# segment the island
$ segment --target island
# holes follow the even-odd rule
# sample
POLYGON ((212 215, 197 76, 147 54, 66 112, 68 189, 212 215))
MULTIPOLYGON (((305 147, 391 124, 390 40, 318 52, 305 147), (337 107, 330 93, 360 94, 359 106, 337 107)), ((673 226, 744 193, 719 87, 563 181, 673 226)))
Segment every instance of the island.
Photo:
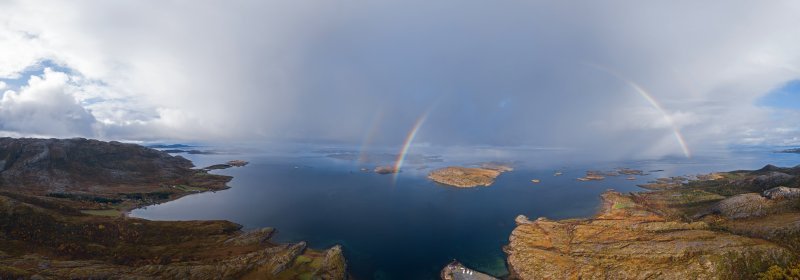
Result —
POLYGON ((543 217, 533 220, 521 215, 516 218, 516 227, 510 235, 508 245, 504 247, 511 279, 785 279, 800 268, 800 166, 785 169, 769 165, 759 170, 723 172, 699 176, 677 177, 659 180, 644 186, 652 191, 626 194, 609 190, 602 195, 602 208, 594 218, 553 221, 543 217))
POLYGON ((594 170, 586 171, 586 176, 577 178, 578 181, 588 181, 605 180, 606 176, 610 177, 614 177, 623 175, 627 175, 626 180, 636 180, 636 176, 641 176, 648 175, 643 172, 645 171, 635 169, 627 168, 618 168, 611 171, 600 171, 594 170))
POLYGON ((454 166, 446 167, 434 170, 428 174, 428 178, 438 183, 461 188, 470 188, 480 186, 489 186, 493 184, 495 179, 502 173, 514 170, 510 166, 494 163, 481 164, 481 167, 466 167, 454 166))
POLYGON ((393 166, 379 166, 374 168, 374 172, 378 174, 392 174, 397 173, 400 171, 398 169, 393 166))
MULTIPOLYGON (((154 221, 129 217, 124 214, 134 208, 165 202, 198 192, 225 190, 232 177, 209 173, 213 168, 195 169, 190 160, 134 144, 83 139, 29 139, 0 138, 0 279, 295 279, 343 279, 347 277, 345 260, 340 245, 324 250, 313 250, 304 242, 282 244, 271 241, 275 229, 265 228, 243 231, 242 226, 228 221, 154 221)), ((230 161, 219 169, 246 165, 244 161, 230 161)))
POLYGON ((587 181, 600 180, 604 180, 606 176, 610 176, 600 171, 586 171, 586 176, 577 178, 578 181, 587 181))

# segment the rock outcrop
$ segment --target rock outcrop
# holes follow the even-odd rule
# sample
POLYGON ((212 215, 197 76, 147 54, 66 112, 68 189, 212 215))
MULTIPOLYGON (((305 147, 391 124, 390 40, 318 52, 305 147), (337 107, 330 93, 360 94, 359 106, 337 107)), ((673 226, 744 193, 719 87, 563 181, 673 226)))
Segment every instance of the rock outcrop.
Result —
POLYGON ((713 212, 729 219, 740 219, 765 216, 771 214, 785 212, 797 208, 800 204, 800 189, 796 188, 777 187, 765 191, 761 194, 755 193, 748 193, 736 195, 725 199, 716 204, 712 209, 713 212))
POLYGON ((789 188, 781 186, 767 190, 763 192, 763 196, 768 198, 772 200, 791 200, 795 199, 800 198, 800 188, 789 188))
POLYGON ((705 222, 690 222, 670 221, 635 202, 631 197, 614 192, 608 192, 603 195, 603 209, 594 219, 554 221, 543 218, 531 221, 522 216, 517 218, 517 226, 511 234, 509 245, 505 248, 512 277, 518 279, 714 279, 722 275, 724 269, 740 262, 733 257, 750 258, 759 262, 785 262, 794 256, 787 249, 763 240, 712 231, 705 222))

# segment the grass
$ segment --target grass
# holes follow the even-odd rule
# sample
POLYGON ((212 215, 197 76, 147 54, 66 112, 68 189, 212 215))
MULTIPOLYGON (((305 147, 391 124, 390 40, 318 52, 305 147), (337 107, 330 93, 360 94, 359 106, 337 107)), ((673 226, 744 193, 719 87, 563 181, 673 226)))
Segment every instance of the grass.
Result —
POLYGON ((176 185, 172 187, 174 188, 185 192, 200 192, 207 191, 207 189, 205 188, 195 187, 184 185, 176 185))
POLYGON ((312 272, 305 272, 307 273, 300 274, 298 277, 298 279, 303 280, 309 280, 313 279, 314 273, 312 272))
POLYGON ((613 206, 611 207, 614 209, 623 209, 628 208, 633 206, 633 203, 625 202, 614 202, 613 206))
POLYGON ((81 212, 85 214, 97 216, 112 217, 117 217, 121 216, 122 212, 120 210, 116 209, 104 209, 102 210, 81 210, 81 212))
POLYGON ((296 264, 302 264, 312 262, 312 259, 309 257, 303 255, 299 255, 295 260, 296 264))
POLYGON ((21 279, 29 277, 31 273, 25 270, 18 268, 4 265, 0 265, 0 279, 21 279))

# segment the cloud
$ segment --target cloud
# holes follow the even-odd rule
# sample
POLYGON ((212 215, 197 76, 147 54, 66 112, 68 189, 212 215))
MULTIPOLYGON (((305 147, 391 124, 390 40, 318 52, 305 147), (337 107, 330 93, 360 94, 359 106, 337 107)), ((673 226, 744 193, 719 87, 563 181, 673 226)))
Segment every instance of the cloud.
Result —
MULTIPOLYGON (((681 130, 693 151, 741 143, 785 143, 800 136, 791 120, 775 119, 776 109, 756 106, 757 101, 771 90, 800 76, 800 40, 793 28, 800 25, 798 2, 778 1, 757 4, 720 2, 656 3, 619 2, 582 4, 516 2, 487 4, 479 1, 415 1, 402 3, 338 1, 311 4, 270 1, 186 2, 161 1, 158 5, 137 1, 49 3, 34 1, 7 1, 0 4, 0 78, 8 83, 46 61, 72 70, 66 71, 68 94, 77 101, 63 106, 75 113, 80 106, 90 115, 79 118, 90 125, 29 127, 2 118, 0 127, 23 133, 82 134, 111 139, 246 139, 288 141, 300 139, 361 143, 367 134, 375 144, 399 145, 419 115, 431 111, 416 139, 436 145, 499 145, 567 147, 613 155, 681 155, 669 122, 624 81, 586 64, 609 68, 648 91, 663 107, 666 115, 681 130), (788 128, 779 133, 769 130, 774 127, 788 128)), ((59 106, 39 106, 60 113, 59 106)))
POLYGON ((91 113, 78 103, 70 93, 77 89, 69 84, 69 79, 66 74, 45 69, 43 76, 32 76, 27 85, 18 92, 9 90, 5 92, 0 100, 0 132, 15 133, 29 133, 37 135, 46 135, 64 137, 94 135, 93 126, 96 121, 91 113))

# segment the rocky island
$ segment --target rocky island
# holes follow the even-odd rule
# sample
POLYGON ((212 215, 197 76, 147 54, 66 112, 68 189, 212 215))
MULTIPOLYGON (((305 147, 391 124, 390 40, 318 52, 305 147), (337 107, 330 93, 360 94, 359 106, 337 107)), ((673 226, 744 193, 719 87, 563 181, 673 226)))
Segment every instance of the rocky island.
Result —
POLYGON ((602 208, 594 218, 555 221, 544 218, 532 220, 520 215, 505 249, 511 279, 755 279, 794 279, 790 278, 768 278, 791 275, 800 257, 800 167, 782 168, 769 165, 759 170, 718 173, 689 180, 684 177, 660 180, 647 187, 655 191, 625 194, 609 191, 602 195, 602 208))
MULTIPOLYGON (((22 139, 0 138, 0 263, 0 279, 153 279, 343 279, 347 278, 345 261, 339 245, 324 251, 311 250, 305 243, 280 244, 269 241, 275 230, 266 228, 244 232, 241 225, 226 221, 152 221, 119 215, 133 208, 171 200, 193 193, 226 189, 231 177, 207 173, 209 169, 193 169, 193 164, 184 158, 137 145, 84 139, 22 139)), ((227 166, 243 166, 246 162, 232 161, 227 166)))
POLYGON ((495 178, 499 176, 501 173, 513 170, 513 168, 501 164, 491 163, 489 164, 484 164, 480 167, 474 167, 476 168, 454 166, 437 169, 428 174, 428 178, 438 183, 461 188, 469 188, 479 186, 489 186, 494 183, 495 178))
POLYGON ((379 166, 374 168, 374 172, 378 174, 392 174, 400 172, 393 166, 379 166))

